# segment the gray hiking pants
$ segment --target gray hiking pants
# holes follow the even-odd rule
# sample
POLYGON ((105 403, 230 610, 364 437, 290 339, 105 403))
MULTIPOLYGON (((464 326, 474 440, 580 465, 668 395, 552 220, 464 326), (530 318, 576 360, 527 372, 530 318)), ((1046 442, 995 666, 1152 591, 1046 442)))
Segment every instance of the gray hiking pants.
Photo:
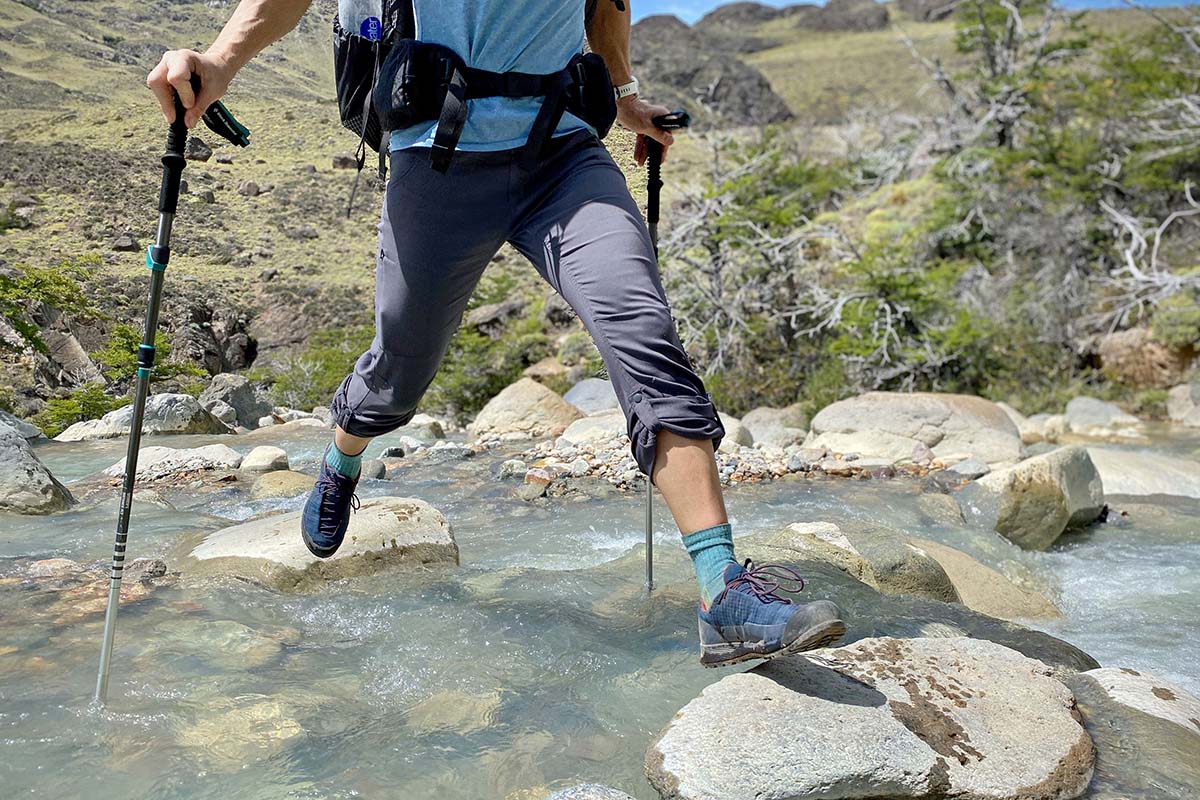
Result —
POLYGON ((591 134, 582 132, 552 139, 539 166, 528 176, 519 170, 519 150, 495 152, 457 152, 447 174, 430 169, 427 151, 415 149, 394 152, 381 222, 376 277, 376 336, 330 404, 336 424, 353 436, 374 437, 406 425, 433 379, 483 270, 504 242, 509 241, 574 309, 598 346, 627 421, 632 453, 642 472, 649 474, 654 462, 656 434, 663 429, 718 445, 725 432, 701 380, 691 369, 669 310, 646 227, 621 173, 602 144, 591 134))

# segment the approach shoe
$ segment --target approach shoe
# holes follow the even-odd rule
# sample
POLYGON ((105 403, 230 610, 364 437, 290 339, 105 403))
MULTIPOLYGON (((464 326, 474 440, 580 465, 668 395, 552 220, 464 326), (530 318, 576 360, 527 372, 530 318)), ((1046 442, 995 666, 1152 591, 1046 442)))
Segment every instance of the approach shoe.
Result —
POLYGON ((322 459, 317 479, 304 507, 301 520, 302 538, 309 551, 319 558, 328 558, 334 555, 342 543, 349 523, 351 512, 359 508, 359 500, 354 493, 359 477, 349 478, 334 470, 322 459))
POLYGON ((748 559, 743 565, 731 564, 725 570, 725 588, 713 601, 709 609, 700 608, 698 615, 701 650, 701 664, 706 667, 719 667, 754 659, 771 659, 787 653, 795 653, 827 646, 838 640, 845 633, 846 627, 835 604, 826 600, 797 604, 777 593, 781 590, 798 592, 805 585, 802 577, 789 567, 775 564, 755 565, 748 559))

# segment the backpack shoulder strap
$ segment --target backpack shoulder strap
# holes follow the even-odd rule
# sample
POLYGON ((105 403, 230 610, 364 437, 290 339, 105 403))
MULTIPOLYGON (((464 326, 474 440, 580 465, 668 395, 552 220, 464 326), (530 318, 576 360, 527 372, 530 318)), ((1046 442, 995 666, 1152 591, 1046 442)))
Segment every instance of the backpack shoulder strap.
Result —
POLYGON ((390 41, 415 38, 415 0, 385 0, 384 39, 390 41))

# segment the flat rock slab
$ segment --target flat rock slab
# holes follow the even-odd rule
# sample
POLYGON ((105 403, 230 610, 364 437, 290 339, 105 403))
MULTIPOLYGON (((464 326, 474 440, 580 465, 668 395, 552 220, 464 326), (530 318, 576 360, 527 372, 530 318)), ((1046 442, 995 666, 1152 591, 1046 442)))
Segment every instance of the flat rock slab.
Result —
POLYGON ((823 447, 833 452, 856 453, 861 456, 899 461, 912 458, 919 445, 932 451, 933 456, 946 459, 976 457, 990 464, 1015 461, 1025 456, 1020 433, 1007 414, 993 403, 979 397, 952 394, 871 392, 860 396, 836 402, 824 408, 814 417, 805 447, 823 447))
MULTIPOLYGON (((216 444, 193 448, 180 449, 158 446, 143 447, 138 454, 136 480, 141 481, 151 481, 172 478, 181 474, 224 469, 237 469, 242 462, 242 455, 225 445, 216 444)), ((125 470, 126 458, 122 459, 103 471, 105 476, 112 477, 122 477, 125 470)))
POLYGON ((680 711, 646 753, 646 772, 651 783, 664 797, 712 800, 783 800, 793 798, 973 798, 993 800, 1068 800, 1083 795, 1094 770, 1094 748, 1079 720, 1071 690, 1052 677, 1048 666, 992 642, 966 638, 922 639, 875 638, 806 657, 791 657, 717 681, 680 711))
POLYGON ((442 513, 423 501, 411 498, 385 497, 368 500, 352 515, 345 541, 335 556, 325 560, 315 557, 305 547, 300 534, 300 512, 267 516, 217 531, 209 535, 190 554, 198 571, 242 577, 282 590, 303 589, 337 579, 375 573, 403 564, 458 564, 459 552, 448 522, 442 513))
POLYGON ((963 552, 943 544, 929 540, 913 537, 909 541, 939 563, 952 582, 963 604, 976 611, 1004 620, 1060 618, 1062 614, 1054 604, 1042 594, 1019 586, 1004 575, 963 552))

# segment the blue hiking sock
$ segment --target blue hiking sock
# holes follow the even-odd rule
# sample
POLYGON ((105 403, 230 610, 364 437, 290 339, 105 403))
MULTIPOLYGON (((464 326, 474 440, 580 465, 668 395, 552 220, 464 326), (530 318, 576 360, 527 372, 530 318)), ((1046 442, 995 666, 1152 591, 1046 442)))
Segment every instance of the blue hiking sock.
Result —
POLYGON ((351 456, 343 453, 332 443, 325 453, 324 460, 327 465, 336 472, 348 478, 356 478, 360 473, 363 453, 351 456))
POLYGON ((702 605, 707 609, 711 604, 713 599, 725 588, 724 573, 729 564, 736 563, 733 546, 731 525, 727 522, 682 536, 683 543, 692 560, 700 590, 702 605))

